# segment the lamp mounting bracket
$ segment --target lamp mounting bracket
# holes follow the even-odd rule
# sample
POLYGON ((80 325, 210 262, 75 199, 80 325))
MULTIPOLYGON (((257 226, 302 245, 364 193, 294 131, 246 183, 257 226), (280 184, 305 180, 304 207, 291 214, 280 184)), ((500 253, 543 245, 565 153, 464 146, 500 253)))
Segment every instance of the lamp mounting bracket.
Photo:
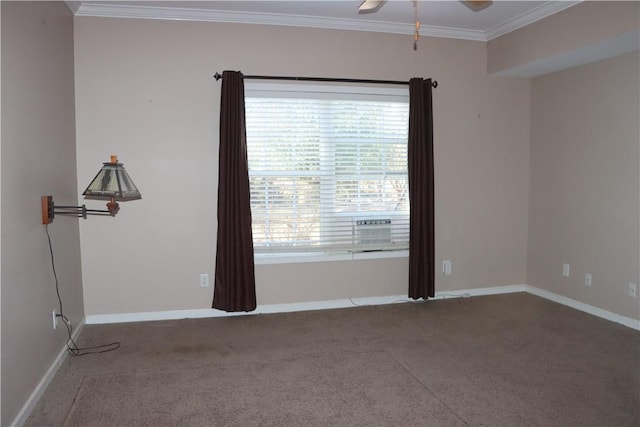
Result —
POLYGON ((48 224, 52 223, 56 215, 69 216, 80 218, 87 219, 87 215, 115 216, 119 209, 118 204, 113 201, 107 204, 109 210, 103 210, 87 209, 85 205, 77 206, 56 206, 51 195, 41 197, 42 213, 42 224, 48 224))

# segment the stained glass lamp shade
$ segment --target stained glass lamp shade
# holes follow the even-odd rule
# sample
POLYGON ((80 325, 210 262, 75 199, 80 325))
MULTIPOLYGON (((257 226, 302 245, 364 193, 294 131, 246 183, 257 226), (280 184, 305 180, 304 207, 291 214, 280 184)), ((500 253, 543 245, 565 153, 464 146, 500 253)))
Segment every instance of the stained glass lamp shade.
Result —
POLYGON ((111 162, 104 163, 101 169, 83 193, 84 199, 90 199, 116 201, 127 201, 141 199, 141 194, 129 176, 122 163, 118 163, 116 156, 111 156, 111 162))
POLYGON ((118 201, 128 201, 141 199, 141 194, 124 168, 123 164, 119 163, 116 156, 111 156, 111 161, 103 164, 101 169, 83 193, 85 199, 107 200, 107 210, 101 210, 87 209, 85 205, 79 206, 58 206, 54 204, 52 196, 42 196, 42 218, 43 224, 47 224, 51 223, 56 215, 62 215, 78 217, 86 219, 88 215, 103 215, 114 216, 118 213, 119 209, 118 201))

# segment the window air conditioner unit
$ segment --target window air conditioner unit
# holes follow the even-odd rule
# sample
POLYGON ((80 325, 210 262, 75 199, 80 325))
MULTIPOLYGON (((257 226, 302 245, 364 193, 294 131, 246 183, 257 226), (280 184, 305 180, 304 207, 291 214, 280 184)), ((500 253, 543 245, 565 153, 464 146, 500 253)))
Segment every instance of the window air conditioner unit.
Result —
POLYGON ((353 234, 354 244, 359 245, 391 244, 391 224, 392 222, 390 218, 368 218, 366 219, 353 219, 353 234))

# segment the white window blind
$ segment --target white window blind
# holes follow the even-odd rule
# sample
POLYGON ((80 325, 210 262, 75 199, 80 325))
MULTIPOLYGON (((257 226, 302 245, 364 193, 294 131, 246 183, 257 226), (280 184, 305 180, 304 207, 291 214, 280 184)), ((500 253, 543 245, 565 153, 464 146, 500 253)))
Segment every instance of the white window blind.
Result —
POLYGON ((246 85, 245 104, 254 247, 256 253, 295 252, 329 252, 408 249, 409 209, 407 167, 408 89, 402 89, 293 85, 258 85, 246 85))

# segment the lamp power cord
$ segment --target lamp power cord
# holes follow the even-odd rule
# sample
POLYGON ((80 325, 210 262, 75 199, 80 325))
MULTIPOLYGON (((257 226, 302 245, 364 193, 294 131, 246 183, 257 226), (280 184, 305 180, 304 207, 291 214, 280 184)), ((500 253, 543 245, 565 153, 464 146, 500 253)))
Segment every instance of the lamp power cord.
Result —
POLYGON ((71 323, 63 311, 63 303, 60 292, 58 278, 55 266, 54 253, 51 238, 48 227, 48 224, 45 224, 50 254, 52 269, 55 281, 55 285, 56 293, 59 305, 59 314, 55 315, 61 318, 66 327, 68 338, 66 343, 67 351, 73 356, 82 356, 103 353, 113 351, 120 347, 120 342, 114 342, 97 346, 83 347, 79 347, 73 339, 72 335, 73 329, 71 323))

